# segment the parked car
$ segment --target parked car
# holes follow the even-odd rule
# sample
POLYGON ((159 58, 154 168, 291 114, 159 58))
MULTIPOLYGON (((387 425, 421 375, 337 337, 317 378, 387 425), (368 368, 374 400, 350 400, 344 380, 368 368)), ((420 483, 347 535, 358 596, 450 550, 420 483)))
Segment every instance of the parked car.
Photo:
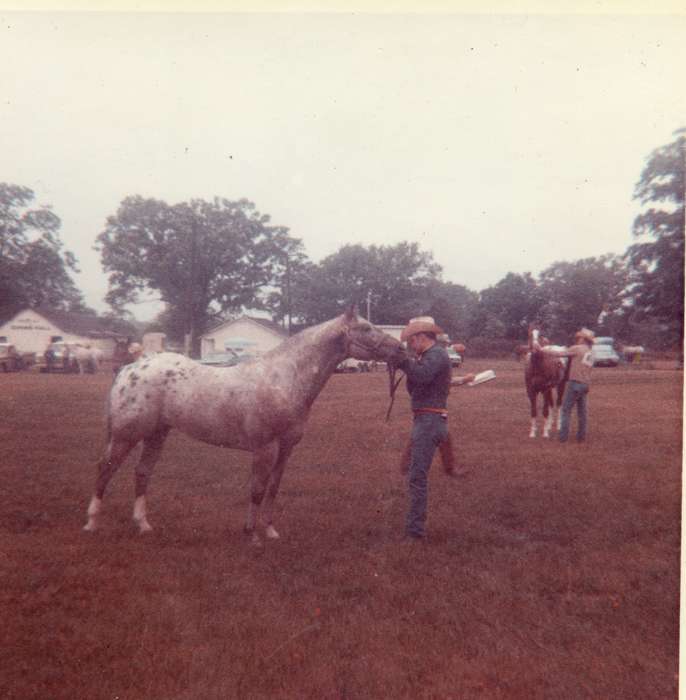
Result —
POLYGON ((43 356, 43 364, 40 368, 40 373, 51 373, 55 372, 64 373, 75 373, 79 371, 79 366, 75 358, 73 357, 68 345, 63 341, 56 341, 50 343, 43 356))
POLYGON ((451 361, 451 365, 453 368, 458 367, 462 364, 463 360, 462 355, 455 350, 452 346, 445 348, 451 361))
POLYGON ((254 358, 253 356, 246 353, 238 353, 231 351, 219 352, 212 353, 201 359, 200 363, 204 365, 216 367, 231 367, 254 358))
POLYGON ((591 352, 594 366, 616 367, 620 363, 620 358, 614 348, 614 339, 611 337, 597 337, 594 342, 591 352))
POLYGON ((0 371, 5 372, 20 371, 32 365, 35 361, 35 353, 20 353, 13 344, 5 343, 0 343, 0 371))
POLYGON ((354 373, 360 371, 360 361, 354 358, 348 358, 338 364, 334 371, 338 373, 354 373))

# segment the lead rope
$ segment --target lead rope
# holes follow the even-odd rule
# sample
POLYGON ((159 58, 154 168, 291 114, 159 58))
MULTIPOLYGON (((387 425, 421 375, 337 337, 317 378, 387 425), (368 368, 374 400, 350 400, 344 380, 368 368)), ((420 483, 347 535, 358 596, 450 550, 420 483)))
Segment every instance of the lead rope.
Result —
POLYGON ((403 378, 403 374, 402 373, 396 382, 395 375, 398 369, 390 363, 387 363, 387 368, 389 376, 389 387, 390 401, 386 417, 386 422, 389 421, 395 397, 396 391, 403 378))

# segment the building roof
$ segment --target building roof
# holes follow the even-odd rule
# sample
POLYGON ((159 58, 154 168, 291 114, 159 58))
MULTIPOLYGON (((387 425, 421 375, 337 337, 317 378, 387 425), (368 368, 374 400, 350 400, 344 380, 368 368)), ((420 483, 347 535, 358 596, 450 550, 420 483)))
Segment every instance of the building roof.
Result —
POLYGON ((128 328, 129 324, 124 321, 114 321, 101 318, 96 315, 70 312, 41 306, 36 308, 27 307, 0 318, 0 323, 4 323, 27 311, 33 311, 47 320, 64 332, 82 336, 122 338, 134 334, 128 328))
POLYGON ((247 320, 257 324, 274 333, 284 338, 288 338, 288 333, 278 324, 268 319, 250 316, 244 314, 237 318, 223 321, 210 329, 203 335, 207 335, 215 332, 220 328, 231 325, 241 320, 247 320))

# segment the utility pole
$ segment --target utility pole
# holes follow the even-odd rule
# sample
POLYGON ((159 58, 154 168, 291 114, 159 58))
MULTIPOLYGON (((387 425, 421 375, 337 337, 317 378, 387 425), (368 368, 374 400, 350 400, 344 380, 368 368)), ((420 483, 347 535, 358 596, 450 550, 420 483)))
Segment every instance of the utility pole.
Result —
POLYGON ((190 248, 190 260, 189 281, 187 291, 187 325, 188 331, 185 338, 184 354, 188 357, 192 356, 194 345, 195 328, 194 309, 194 287, 196 275, 197 257, 197 232, 195 216, 191 209, 190 248))
POLYGON ((286 252, 285 276, 286 282, 286 304, 287 326, 287 330, 289 337, 291 333, 291 301, 290 278, 290 265, 288 252, 286 252))
POLYGON ((368 290, 367 295, 366 302, 367 300, 367 322, 368 320, 371 324, 371 297, 372 293, 371 290, 368 290))

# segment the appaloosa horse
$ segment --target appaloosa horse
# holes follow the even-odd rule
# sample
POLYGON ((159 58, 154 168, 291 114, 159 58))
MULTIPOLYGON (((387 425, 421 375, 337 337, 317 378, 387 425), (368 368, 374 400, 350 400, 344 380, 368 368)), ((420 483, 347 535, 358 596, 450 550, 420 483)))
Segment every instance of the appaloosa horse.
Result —
POLYGON ((271 540, 279 536, 272 523, 272 511, 286 462, 292 450, 302 437, 311 406, 340 362, 349 357, 390 361, 404 353, 398 341, 358 317, 352 307, 341 316, 296 334, 259 359, 226 368, 208 367, 172 352, 143 357, 136 362, 122 367, 111 388, 108 401, 108 441, 104 455, 98 463, 95 490, 88 508, 86 530, 96 529, 105 490, 112 476, 134 446, 142 440, 143 450, 135 471, 135 497, 133 518, 142 533, 151 530, 146 513, 146 491, 153 468, 160 455, 167 434, 173 427, 199 440, 215 445, 253 452, 251 499, 245 529, 255 544, 261 543, 255 529, 259 509, 266 494, 263 512, 266 535, 271 540))
POLYGON ((531 409, 531 424, 529 436, 533 439, 537 434, 537 397, 539 393, 543 396, 543 408, 544 424, 543 437, 548 439, 556 415, 559 429, 559 412, 569 372, 569 361, 546 353, 543 348, 548 341, 540 337, 539 329, 533 323, 529 328, 529 351, 526 357, 525 370, 525 383, 531 409), (553 401, 552 389, 556 389, 556 402, 553 401))

